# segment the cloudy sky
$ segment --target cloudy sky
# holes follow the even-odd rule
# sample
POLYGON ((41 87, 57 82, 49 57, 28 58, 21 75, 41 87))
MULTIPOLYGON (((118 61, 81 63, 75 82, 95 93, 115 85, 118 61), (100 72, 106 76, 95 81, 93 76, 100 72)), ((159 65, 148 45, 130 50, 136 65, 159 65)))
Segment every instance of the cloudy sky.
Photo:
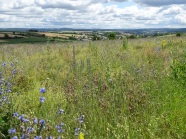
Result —
POLYGON ((114 28, 112 29, 121 28, 161 28, 165 27, 172 28, 186 27, 186 0, 0 0, 0 28, 59 28, 108 28, 106 29, 114 28))

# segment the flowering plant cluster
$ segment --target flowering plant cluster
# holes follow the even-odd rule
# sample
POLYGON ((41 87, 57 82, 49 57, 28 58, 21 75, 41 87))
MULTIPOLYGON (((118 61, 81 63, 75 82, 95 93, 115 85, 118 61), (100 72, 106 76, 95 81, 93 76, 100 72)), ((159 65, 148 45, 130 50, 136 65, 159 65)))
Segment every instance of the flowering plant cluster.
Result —
MULTIPOLYGON (((7 70, 6 69, 7 63, 3 61, 2 65, 2 69, 0 72, 0 111, 1 113, 4 109, 8 109, 9 114, 4 116, 0 114, 0 120, 1 120, 6 116, 10 116, 6 119, 10 119, 10 121, 5 121, 5 123, 7 123, 6 127, 8 127, 5 132, 1 133, 1 129, 0 133, 9 138, 14 139, 43 139, 41 138, 51 139, 55 138, 60 139, 63 137, 63 133, 65 132, 65 124, 62 122, 57 123, 54 127, 51 128, 57 132, 54 132, 50 133, 48 126, 49 124, 47 119, 37 118, 39 117, 33 116, 29 116, 25 114, 22 114, 18 112, 15 112, 14 109, 11 109, 13 104, 13 95, 10 95, 15 92, 11 90, 14 84, 13 78, 17 73, 16 67, 13 62, 12 64, 11 62, 12 69, 11 76, 7 77, 8 78, 3 77, 7 70), (55 133, 54 136, 50 134, 55 133), (11 107, 6 107, 9 106, 11 107)), ((75 129, 75 136, 76 136, 80 139, 84 139, 84 135, 82 129, 82 124, 84 120, 85 116, 81 115, 78 119, 79 123, 79 127, 75 129)), ((38 99, 40 103, 38 109, 42 109, 46 100, 45 95, 46 91, 45 87, 41 87, 39 91, 41 95, 38 99)), ((59 115, 62 115, 66 112, 61 108, 55 113, 60 117, 59 115)), ((0 129, 4 128, 0 123, 0 129)))

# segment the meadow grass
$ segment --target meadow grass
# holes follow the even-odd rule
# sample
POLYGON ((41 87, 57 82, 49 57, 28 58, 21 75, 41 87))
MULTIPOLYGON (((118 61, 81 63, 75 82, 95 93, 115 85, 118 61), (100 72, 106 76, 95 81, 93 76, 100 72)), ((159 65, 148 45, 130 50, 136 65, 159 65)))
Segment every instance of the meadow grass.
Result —
POLYGON ((66 139, 71 139, 75 138, 84 139, 75 135, 75 129, 79 128, 82 133, 85 139, 155 139, 159 138, 166 139, 186 138, 186 97, 185 80, 186 66, 182 68, 178 65, 185 65, 186 61, 186 42, 185 36, 181 37, 177 37, 169 36, 171 37, 138 39, 128 40, 127 48, 123 49, 123 41, 118 40, 114 41, 79 42, 75 43, 55 44, 30 44, 0 45, 0 63, 6 62, 6 66, 1 66, 0 71, 5 79, 11 78, 13 83, 13 87, 10 94, 11 102, 11 106, 7 106, 0 109, 2 113, 0 121, 1 138, 9 138, 15 136, 6 134, 8 133, 3 128, 9 129, 14 128, 18 129, 15 135, 20 137, 22 133, 20 129, 21 125, 25 127, 33 123, 23 123, 18 121, 11 115, 15 112, 23 114, 29 119, 37 118, 40 119, 45 119, 46 125, 45 129, 38 133, 38 129, 28 135, 33 139, 36 135, 40 135, 44 138, 50 135, 56 138, 59 136, 66 139), (63 133, 58 133, 56 127, 61 121, 65 124, 63 133), (12 75, 12 69, 10 62, 14 63, 14 69, 16 69, 16 74, 12 75), (39 102, 42 95, 46 99, 44 103, 39 102), (39 90, 43 87, 47 90, 42 94, 39 90), (60 109, 64 110, 63 115, 58 113, 60 109), (83 119, 77 119, 83 115, 83 119), (8 120, 3 118, 8 116, 8 120))

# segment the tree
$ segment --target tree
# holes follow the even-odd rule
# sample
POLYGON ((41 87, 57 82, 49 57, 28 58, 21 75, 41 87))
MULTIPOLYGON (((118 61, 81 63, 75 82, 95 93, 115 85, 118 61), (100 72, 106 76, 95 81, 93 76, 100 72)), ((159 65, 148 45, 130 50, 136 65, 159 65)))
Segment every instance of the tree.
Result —
POLYGON ((5 39, 8 39, 9 37, 9 35, 5 33, 4 36, 5 39))
POLYGON ((133 34, 128 37, 130 39, 135 39, 137 37, 133 34))
POLYGON ((99 36, 95 35, 94 34, 92 40, 94 41, 98 40, 102 40, 101 39, 99 36))
POLYGON ((179 33, 176 33, 177 38, 178 37, 181 37, 181 33, 177 32, 179 33))
POLYGON ((108 36, 109 41, 110 40, 112 40, 116 39, 116 33, 115 32, 111 32, 108 36))

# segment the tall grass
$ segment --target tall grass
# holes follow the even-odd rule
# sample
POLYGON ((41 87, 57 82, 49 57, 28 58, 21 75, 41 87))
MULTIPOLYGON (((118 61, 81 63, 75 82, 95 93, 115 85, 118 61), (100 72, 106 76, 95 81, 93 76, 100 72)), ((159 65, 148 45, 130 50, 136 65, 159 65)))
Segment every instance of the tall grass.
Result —
MULTIPOLYGON (((85 139, 127 139, 140 138, 151 139, 164 138, 181 139, 186 138, 186 107, 185 82, 184 76, 181 80, 174 77, 172 67, 179 68, 175 62, 183 64, 186 47, 185 37, 168 37, 166 38, 153 38, 128 40, 127 45, 127 49, 123 49, 123 41, 106 41, 83 43, 49 44, 34 44, 6 45, 0 46, 0 63, 6 62, 8 64, 17 61, 16 68, 17 72, 13 79, 14 86, 12 90, 10 114, 17 112, 31 119, 36 117, 39 119, 45 119, 47 127, 40 134, 45 138, 50 135, 56 138, 59 136, 68 139, 77 137, 74 132, 79 127, 85 139), (46 98, 45 102, 41 104, 39 98, 41 94, 38 90, 43 86, 47 91, 42 95, 46 98), (61 122, 65 123, 64 132, 59 134, 55 127, 61 122), (79 122, 78 118, 84 115, 83 123, 79 122), (63 115, 58 114, 59 109, 64 109, 63 115)), ((9 128, 17 128, 18 132, 14 135, 21 136, 19 128, 16 124, 15 118, 9 115, 11 122, 7 123, 9 128)), ((4 77, 8 78, 10 66, 6 66, 6 71, 2 65, 0 69, 4 77)), ((36 131, 29 136, 32 138, 36 135, 36 131)), ((11 137, 7 134, 5 138, 11 137)), ((181 72, 185 73, 185 68, 181 72)), ((1 117, 1 123, 4 121, 1 117)), ((1 128, 4 125, 0 124, 1 128)))

